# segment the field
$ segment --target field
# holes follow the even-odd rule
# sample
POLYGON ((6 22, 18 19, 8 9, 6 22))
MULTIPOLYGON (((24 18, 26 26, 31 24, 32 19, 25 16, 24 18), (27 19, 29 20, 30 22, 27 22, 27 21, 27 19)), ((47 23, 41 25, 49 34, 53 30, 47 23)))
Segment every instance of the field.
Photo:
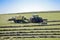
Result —
MULTIPOLYGON (((28 13, 28 14, 0 14, 0 26, 4 25, 5 26, 5 25, 20 25, 20 24, 11 23, 8 20, 10 17, 13 17, 17 15, 23 15, 26 16, 27 18, 30 18, 34 13, 28 13)), ((37 13, 41 17, 45 19, 48 19, 48 20, 60 20, 60 13, 37 13)), ((36 14, 36 13, 35 13, 36 14)))
POLYGON ((26 13, 22 14, 18 13, 14 14, 0 14, 0 40, 60 40, 60 26, 60 22, 48 22, 48 23, 47 27, 46 25, 44 26, 40 25, 42 26, 39 25, 39 27, 37 24, 33 23, 24 24, 20 24, 16 23, 18 24, 11 22, 10 22, 7 20, 11 17, 13 17, 17 15, 23 15, 27 17, 29 19, 33 14, 37 14, 44 19, 48 19, 48 21, 53 20, 60 20, 60 13, 59 12, 55 13, 42 13, 36 12, 38 13, 26 13), (55 25, 49 25, 51 24, 57 24, 55 25), (57 25, 58 23, 59 25, 57 25), (36 25, 33 25, 34 24, 36 25), (27 26, 26 27, 26 25, 27 25, 27 26), (34 26, 31 26, 32 25, 34 26), (1 31, 2 31, 2 32, 1 33, 1 31), (7 34, 8 34, 8 35, 7 36, 7 34), (26 37, 27 37, 27 38, 26 39, 26 37))

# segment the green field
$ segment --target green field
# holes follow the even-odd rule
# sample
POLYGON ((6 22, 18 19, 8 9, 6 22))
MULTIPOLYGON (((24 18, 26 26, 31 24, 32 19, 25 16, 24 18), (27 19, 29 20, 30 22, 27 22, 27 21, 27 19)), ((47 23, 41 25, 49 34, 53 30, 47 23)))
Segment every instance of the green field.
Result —
MULTIPOLYGON (((18 24, 11 22, 10 22, 7 20, 11 17, 13 17, 17 15, 23 15, 27 17, 29 19, 33 14, 37 14, 44 19, 53 20, 60 20, 60 13, 59 12, 55 13, 41 13, 37 12, 39 13, 30 13, 22 14, 18 13, 14 14, 0 14, 0 26, 18 26, 29 25, 29 24, 20 24, 16 23, 18 24)), ((26 27, 14 28, 0 28, 0 30, 12 30, 16 29, 16 31, 28 31, 26 32, 31 31, 36 31, 34 30, 18 30, 21 29, 28 29, 41 28, 48 28, 46 29, 51 28, 60 28, 60 25, 56 25, 58 26, 38 26, 30 27, 26 27)), ((1 38, 0 36, 0 40, 7 40, 11 39, 9 40, 60 40, 60 38, 15 38, 11 37, 8 39, 7 39, 3 36, 1 38)), ((60 24, 60 22, 53 22, 49 23, 48 21, 48 24, 60 24)), ((30 25, 33 24, 34 23, 30 23, 30 25)), ((44 30, 38 30, 40 31, 44 31, 44 30)), ((46 30, 45 31, 49 31, 50 30, 46 30)), ((60 31, 59 29, 58 31, 60 31)))
MULTIPOLYGON (((15 39, 11 38, 9 39, 12 40, 60 40, 60 38, 13 38, 15 39)), ((0 39, 1 40, 9 40, 7 39, 0 39)))
MULTIPOLYGON (((0 14, 0 26, 5 25, 3 26, 7 25, 11 26, 9 25, 17 25, 17 26, 21 24, 17 24, 9 22, 8 19, 11 17, 13 17, 17 15, 23 15, 27 17, 28 18, 29 18, 34 14, 32 13, 29 13, 25 14, 0 14)), ((60 13, 34 13, 37 14, 41 17, 45 19, 52 20, 60 20, 60 13)), ((59 23, 58 21, 57 23, 59 23)))

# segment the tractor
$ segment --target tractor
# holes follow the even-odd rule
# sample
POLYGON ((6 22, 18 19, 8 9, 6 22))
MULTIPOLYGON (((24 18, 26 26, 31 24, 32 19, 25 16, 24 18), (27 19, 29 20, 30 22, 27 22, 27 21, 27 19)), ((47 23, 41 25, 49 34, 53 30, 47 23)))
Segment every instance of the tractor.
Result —
POLYGON ((38 17, 40 16, 35 14, 33 15, 31 15, 33 16, 28 19, 26 17, 22 16, 16 16, 9 19, 7 20, 10 21, 14 21, 14 23, 38 23, 47 24, 47 19, 43 19, 42 17, 38 17))

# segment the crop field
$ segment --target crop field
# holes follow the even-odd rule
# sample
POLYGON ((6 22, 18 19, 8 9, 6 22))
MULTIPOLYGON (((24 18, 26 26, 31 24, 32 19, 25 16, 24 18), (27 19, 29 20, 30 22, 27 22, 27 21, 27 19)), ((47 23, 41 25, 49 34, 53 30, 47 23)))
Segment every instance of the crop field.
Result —
POLYGON ((59 12, 55 13, 42 13, 36 12, 38 13, 27 13, 19 14, 21 13, 11 14, 0 14, 0 40, 60 40, 60 13, 59 12), (23 15, 27 17, 29 19, 33 14, 37 14, 44 19, 48 19, 48 21, 52 21, 53 19, 54 22, 47 22, 47 25, 42 25, 38 23, 25 23, 23 24, 24 23, 19 24, 21 23, 16 23, 8 21, 9 18, 12 17, 19 15, 23 15), (55 21, 55 20, 56 20, 57 21, 55 21))

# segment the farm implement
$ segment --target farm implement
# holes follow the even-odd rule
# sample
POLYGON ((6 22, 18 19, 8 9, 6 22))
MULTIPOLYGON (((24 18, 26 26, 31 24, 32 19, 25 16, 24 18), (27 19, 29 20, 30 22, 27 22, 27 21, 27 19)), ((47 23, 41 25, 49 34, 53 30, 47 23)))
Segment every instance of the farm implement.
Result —
MULTIPOLYGON (((8 21, 12 22, 13 21, 15 23, 26 24, 36 25, 34 26, 39 25, 43 25, 41 26, 46 25, 47 27, 48 23, 53 22, 60 22, 60 20, 52 20, 44 19, 41 17, 38 16, 40 15, 34 15, 28 19, 26 17, 22 16, 18 16, 9 18, 8 21), (33 23, 34 24, 32 24, 32 23, 33 23)), ((60 25, 60 24, 49 24, 52 25, 60 25)))

